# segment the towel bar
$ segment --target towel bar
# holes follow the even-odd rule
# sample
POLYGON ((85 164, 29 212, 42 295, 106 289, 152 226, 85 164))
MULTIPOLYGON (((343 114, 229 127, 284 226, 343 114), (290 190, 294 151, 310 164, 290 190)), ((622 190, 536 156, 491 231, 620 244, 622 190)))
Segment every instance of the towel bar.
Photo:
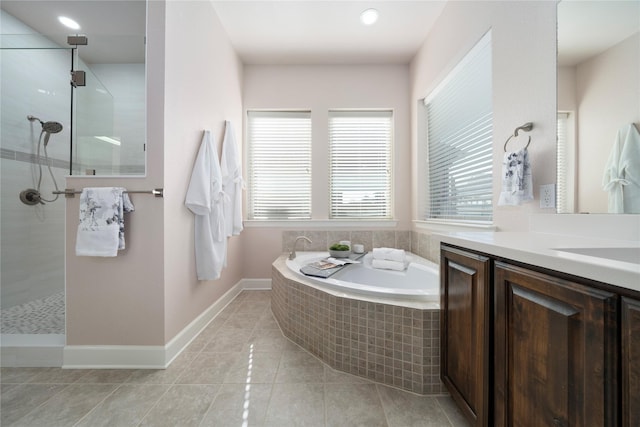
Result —
MULTIPOLYGON (((126 190, 125 192, 130 194, 132 193, 147 194, 151 194, 157 197, 163 197, 164 193, 163 192, 163 188, 158 188, 151 190, 126 190)), ((63 191, 53 191, 52 194, 64 194, 66 198, 71 198, 75 197, 75 194, 80 194, 83 192, 80 190, 70 189, 66 189, 63 191)))

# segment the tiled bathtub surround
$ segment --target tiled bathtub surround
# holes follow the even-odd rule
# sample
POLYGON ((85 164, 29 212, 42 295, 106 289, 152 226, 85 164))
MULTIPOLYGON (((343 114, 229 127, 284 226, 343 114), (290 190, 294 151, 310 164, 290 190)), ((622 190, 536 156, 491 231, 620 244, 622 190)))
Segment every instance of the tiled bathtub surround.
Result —
POLYGON ((312 244, 302 241, 298 242, 297 250, 308 251, 326 251, 331 244, 344 240, 348 240, 355 244, 363 244, 365 251, 370 251, 375 247, 391 247, 405 250, 439 264, 439 241, 430 234, 422 232, 398 230, 358 230, 354 231, 344 230, 305 230, 291 231, 283 231, 282 238, 283 251, 290 252, 297 237, 304 236, 312 240, 312 244))
POLYGON ((439 310, 410 308, 335 296, 304 284, 305 279, 297 277, 287 269, 284 255, 274 262, 272 269, 272 311, 284 334, 290 339, 336 369, 420 394, 438 394, 446 392, 439 378, 439 310))

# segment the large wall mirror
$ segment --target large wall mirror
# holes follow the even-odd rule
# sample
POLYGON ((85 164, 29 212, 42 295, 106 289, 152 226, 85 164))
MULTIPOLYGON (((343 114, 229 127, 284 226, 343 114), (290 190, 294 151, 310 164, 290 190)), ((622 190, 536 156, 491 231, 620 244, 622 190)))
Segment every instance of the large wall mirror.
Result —
MULTIPOLYGON (((619 132, 624 132, 631 125, 640 131, 640 1, 606 1, 562 0, 558 5, 558 172, 558 213, 609 213, 609 193, 603 189, 603 175, 619 132)), ((637 192, 640 198, 640 188, 637 192)))
POLYGON ((5 57, 10 58, 2 69, 19 80, 12 83, 3 78, 3 87, 19 86, 11 106, 3 104, 3 125, 15 130, 15 135, 3 135, 3 148, 11 141, 22 141, 26 147, 16 147, 14 151, 30 155, 29 141, 37 127, 25 120, 27 115, 36 116, 45 122, 54 121, 61 124, 62 130, 56 135, 52 135, 49 153, 56 169, 65 170, 72 175, 139 176, 146 173, 146 0, 3 0, 0 4, 3 24, 2 35, 5 57), (85 72, 83 84, 72 85, 70 75, 71 68, 85 72), (88 39, 86 44, 69 45, 68 40, 69 35, 84 35, 88 39), (73 19, 78 27, 65 27, 61 21, 62 16, 73 19))

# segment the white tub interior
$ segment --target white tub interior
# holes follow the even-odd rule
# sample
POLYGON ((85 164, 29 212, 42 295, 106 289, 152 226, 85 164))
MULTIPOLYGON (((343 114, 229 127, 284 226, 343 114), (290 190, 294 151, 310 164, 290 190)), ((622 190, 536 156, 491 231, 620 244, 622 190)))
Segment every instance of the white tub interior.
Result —
POLYGON ((408 268, 404 271, 374 269, 371 265, 372 254, 366 254, 361 263, 349 265, 326 279, 308 276, 300 272, 301 267, 328 257, 328 252, 299 252, 294 260, 287 260, 287 267, 297 274, 315 283, 346 292, 352 292, 379 297, 410 299, 439 303, 439 268, 436 264, 412 254, 408 255, 410 262, 408 268))

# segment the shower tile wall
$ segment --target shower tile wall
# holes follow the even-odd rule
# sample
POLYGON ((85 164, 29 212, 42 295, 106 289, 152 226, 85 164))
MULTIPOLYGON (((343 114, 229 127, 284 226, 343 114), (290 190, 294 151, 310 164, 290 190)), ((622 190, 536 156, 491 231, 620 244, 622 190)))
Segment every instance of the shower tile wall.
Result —
POLYGON ((111 158, 103 159, 103 163, 110 173, 124 175, 145 175, 145 152, 144 148, 146 128, 146 94, 145 63, 132 63, 130 64, 92 64, 91 69, 95 75, 108 90, 113 97, 113 134, 122 140, 119 149, 119 159, 111 164, 111 158))
MULTIPOLYGON (((3 49, 13 43, 13 47, 37 47, 43 47, 44 39, 26 36, 3 37, 3 48, 1 52, 1 128, 0 138, 1 154, 0 231, 2 236, 0 244, 1 306, 4 321, 9 317, 18 322, 11 326, 3 321, 1 333, 5 333, 18 324, 24 326, 46 316, 44 311, 27 319, 17 315, 33 309, 35 301, 50 301, 64 291, 64 229, 65 207, 64 197, 47 205, 28 206, 20 202, 19 193, 23 190, 36 187, 37 167, 35 156, 40 129, 39 123, 27 121, 27 115, 34 115, 45 121, 57 121, 63 124, 65 130, 51 136, 47 152, 52 160, 52 170, 58 183, 64 188, 64 177, 68 174, 70 97, 69 73, 70 49, 53 49, 51 44, 48 49, 3 49)), ((1 10, 2 34, 31 34, 32 30, 1 10)), ((42 192, 48 199, 53 188, 47 168, 43 165, 42 192)), ((25 328, 23 333, 51 333, 64 333, 64 325, 58 325, 55 331, 45 331, 35 324, 33 329, 25 328)))
MULTIPOLYGON (((34 187, 32 175, 37 166, 35 164, 2 158, 1 162, 2 174, 1 194, 0 229, 2 235, 1 244, 1 277, 2 283, 1 306, 3 310, 27 302, 47 297, 64 290, 64 230, 65 214, 64 197, 45 205, 29 206, 20 202, 18 193, 27 188, 34 187)), ((52 168, 57 181, 63 183, 67 171, 56 168, 52 168)), ((45 175, 47 185, 42 187, 45 193, 51 191, 50 178, 45 175)), ((49 172, 44 168, 43 173, 49 172)))

